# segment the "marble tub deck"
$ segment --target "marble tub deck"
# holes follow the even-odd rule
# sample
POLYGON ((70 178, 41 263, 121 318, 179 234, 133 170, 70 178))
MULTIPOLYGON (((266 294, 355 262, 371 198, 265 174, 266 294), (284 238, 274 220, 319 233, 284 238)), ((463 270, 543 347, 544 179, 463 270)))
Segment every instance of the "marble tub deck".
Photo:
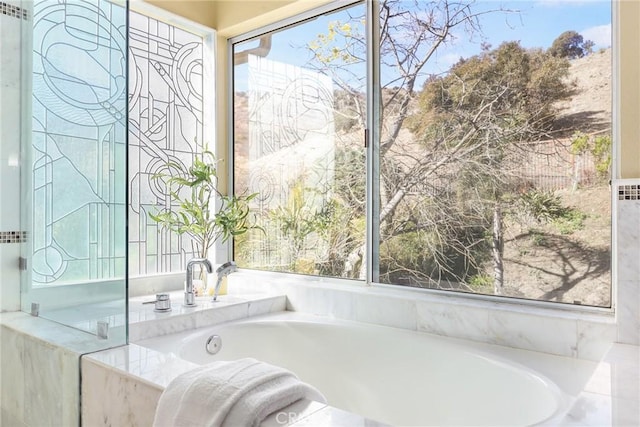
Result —
MULTIPOLYGON (((115 425, 148 426, 152 424, 158 400, 165 387, 178 375, 192 369, 197 369, 198 365, 181 359, 175 355, 162 353, 132 343, 128 345, 86 355, 81 358, 82 384, 82 419, 84 425, 115 425)), ((172 308, 170 312, 158 313, 153 310, 153 304, 142 305, 154 297, 146 296, 131 298, 129 302, 130 313, 129 336, 131 342, 258 315, 286 310, 286 297, 245 294, 238 296, 229 295, 220 297, 218 302, 212 302, 210 297, 197 298, 198 307, 183 307, 181 303, 183 292, 171 292, 172 308)), ((272 427, 285 425, 308 426, 327 425, 382 427, 384 424, 317 402, 304 400, 294 403, 279 414, 274 414, 261 423, 262 427, 272 427)))
POLYGON ((154 300, 154 296, 144 296, 129 299, 129 342, 134 342, 148 338, 170 334, 225 322, 277 311, 282 311, 286 309, 286 297, 282 295, 270 295, 262 293, 249 293, 241 295, 223 295, 214 303, 211 297, 196 297, 196 307, 184 307, 183 302, 184 293, 180 291, 168 292, 171 302, 172 310, 168 312, 154 312, 154 304, 142 304, 146 302, 154 300))

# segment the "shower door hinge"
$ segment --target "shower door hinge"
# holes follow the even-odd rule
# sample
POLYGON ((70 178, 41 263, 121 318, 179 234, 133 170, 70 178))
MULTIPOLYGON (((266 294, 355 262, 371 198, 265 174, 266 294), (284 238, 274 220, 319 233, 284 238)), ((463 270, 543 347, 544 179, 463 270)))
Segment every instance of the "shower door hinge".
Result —
POLYGON ((27 269, 27 258, 23 257, 19 257, 18 264, 19 270, 24 271, 28 270, 27 269))
POLYGON ((364 129, 364 148, 368 148, 369 144, 369 131, 368 129, 364 129))

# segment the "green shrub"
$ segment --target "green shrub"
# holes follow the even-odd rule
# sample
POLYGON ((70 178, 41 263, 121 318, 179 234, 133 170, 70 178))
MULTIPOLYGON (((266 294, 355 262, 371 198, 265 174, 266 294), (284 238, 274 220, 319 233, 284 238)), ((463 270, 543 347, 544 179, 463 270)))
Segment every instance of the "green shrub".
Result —
POLYGON ((532 229, 528 231, 531 238, 532 243, 536 246, 546 246, 547 242, 546 237, 544 233, 540 231, 535 229, 532 229))
MULTIPOLYGON (((561 234, 571 234, 576 231, 584 228, 584 221, 587 217, 586 214, 572 207, 564 206, 559 196, 556 195, 551 192, 532 190, 522 195, 520 199, 521 206, 540 223, 552 223, 561 234)), ((544 242, 536 237, 531 231, 534 244, 541 246, 544 242)))
POLYGON ((610 174, 611 160, 611 151, 612 141, 610 135, 591 136, 581 132, 576 132, 573 136, 571 144, 571 149, 572 153, 578 155, 587 152, 591 153, 595 161, 596 172, 601 179, 608 179, 610 174))
POLYGON ((477 274, 471 277, 468 284, 473 288, 477 290, 484 288, 492 288, 493 284, 493 279, 490 275, 486 274, 477 274))
POLYGON ((551 192, 532 190, 521 195, 520 200, 520 204, 523 209, 539 222, 542 223, 550 222, 566 214, 567 208, 563 206, 560 197, 551 192))
POLYGON ((553 221, 553 225, 556 227, 561 234, 571 234, 576 231, 584 228, 584 221, 587 217, 586 214, 576 209, 567 209, 567 212, 562 216, 557 218, 553 221))

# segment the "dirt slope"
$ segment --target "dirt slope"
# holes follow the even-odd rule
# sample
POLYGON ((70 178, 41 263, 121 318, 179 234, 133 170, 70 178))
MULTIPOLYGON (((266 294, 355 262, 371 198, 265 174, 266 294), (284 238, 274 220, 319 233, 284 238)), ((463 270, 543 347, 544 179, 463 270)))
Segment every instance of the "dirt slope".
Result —
MULTIPOLYGON (((553 224, 529 224, 529 227, 511 224, 506 239, 512 243, 505 244, 505 259, 506 295, 590 305, 608 306, 610 302, 610 243, 611 239, 610 226, 611 198, 609 184, 601 183, 587 188, 567 189, 556 191, 566 205, 573 207, 586 215, 583 228, 563 235, 553 224)), ((564 134, 568 136, 579 130, 586 133, 602 134, 611 132, 611 50, 607 49, 572 61, 570 71, 570 79, 577 82, 576 92, 572 99, 561 104, 559 122, 565 129, 564 134)))

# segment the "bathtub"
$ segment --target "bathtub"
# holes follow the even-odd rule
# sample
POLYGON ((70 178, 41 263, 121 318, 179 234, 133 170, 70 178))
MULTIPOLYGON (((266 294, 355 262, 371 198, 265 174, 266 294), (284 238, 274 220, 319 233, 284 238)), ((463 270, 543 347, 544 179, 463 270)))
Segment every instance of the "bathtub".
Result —
POLYGON ((474 343, 405 330, 290 312, 282 312, 140 341, 136 344, 172 354, 201 365, 215 361, 252 357, 293 371, 304 381, 314 385, 325 395, 330 405, 391 425, 485 425, 489 426, 552 424, 551 420, 566 410, 567 402, 561 390, 549 379, 502 354, 501 347, 474 343), (221 344, 216 354, 207 353, 206 344, 211 335, 219 335, 221 344))

